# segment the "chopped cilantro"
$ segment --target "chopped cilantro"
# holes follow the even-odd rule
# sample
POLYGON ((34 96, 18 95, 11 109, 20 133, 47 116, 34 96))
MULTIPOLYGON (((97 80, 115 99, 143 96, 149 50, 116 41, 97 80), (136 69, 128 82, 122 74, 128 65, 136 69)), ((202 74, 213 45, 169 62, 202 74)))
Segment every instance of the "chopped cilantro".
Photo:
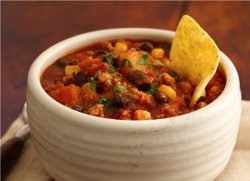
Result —
POLYGON ((112 59, 118 59, 119 57, 119 55, 112 53, 111 56, 112 54, 112 59))
POLYGON ((154 69, 154 68, 152 64, 148 64, 148 67, 150 70, 154 69))
POLYGON ((110 108, 112 105, 112 99, 110 98, 101 98, 97 100, 96 99, 96 103, 101 104, 103 104, 105 109, 110 108))
POLYGON ((126 59, 123 59, 121 62, 121 67, 125 67, 126 63, 127 61, 128 63, 128 67, 132 67, 133 66, 130 60, 126 59))
POLYGON ((106 104, 107 103, 109 99, 107 98, 101 98, 95 101, 98 103, 101 104, 106 104))
POLYGON ((111 74, 117 71, 119 69, 113 69, 111 68, 106 71, 110 74, 111 74))
POLYGON ((125 66, 127 59, 123 59, 121 62, 121 67, 125 67, 125 66))
POLYGON ((133 66, 131 62, 131 61, 128 60, 128 66, 131 67, 133 66))
POLYGON ((109 56, 105 56, 104 58, 103 56, 103 61, 109 63, 107 64, 111 67, 109 68, 115 69, 114 63, 110 57, 109 56))
POLYGON ((102 60, 103 62, 107 62, 110 67, 110 69, 111 69, 115 70, 110 73, 112 73, 118 70, 116 69, 115 65, 115 61, 120 57, 116 54, 112 53, 109 53, 105 55, 102 60))
POLYGON ((141 65, 146 65, 148 62, 148 56, 149 55, 145 54, 135 63, 141 65))
POLYGON ((157 77, 160 75, 160 74, 161 73, 156 70, 155 69, 153 65, 151 64, 149 64, 148 67, 151 71, 152 70, 157 77))
POLYGON ((96 91, 96 83, 94 77, 91 77, 90 80, 90 87, 92 91, 96 91))
POLYGON ((114 87, 114 91, 119 93, 123 91, 124 90, 125 90, 124 86, 118 85, 114 87))
POLYGON ((155 94, 156 93, 156 89, 161 85, 157 83, 151 83, 149 89, 146 93, 151 94, 155 94))
POLYGON ((154 66, 164 66, 164 65, 161 61, 157 61, 152 64, 154 66))
POLYGON ((156 70, 152 69, 152 70, 157 77, 159 77, 160 76, 160 72, 156 70))

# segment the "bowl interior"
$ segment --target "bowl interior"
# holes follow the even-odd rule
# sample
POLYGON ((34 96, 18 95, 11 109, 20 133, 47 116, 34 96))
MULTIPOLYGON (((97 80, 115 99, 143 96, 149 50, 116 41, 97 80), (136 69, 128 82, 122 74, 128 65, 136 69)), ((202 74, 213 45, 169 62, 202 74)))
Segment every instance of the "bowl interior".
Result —
POLYGON ((77 112, 67 108, 54 100, 44 91, 40 83, 40 77, 47 66, 66 54, 85 46, 98 42, 108 40, 126 39, 139 40, 145 40, 162 41, 171 42, 175 33, 172 31, 161 30, 157 29, 137 28, 122 28, 118 29, 112 29, 96 31, 75 36, 60 42, 51 47, 45 51, 35 60, 30 69, 28 77, 28 85, 31 91, 41 104, 60 116, 64 116, 67 119, 81 122, 85 122, 85 120, 91 120, 89 124, 96 124, 107 127, 107 126, 124 128, 124 124, 129 129, 137 129, 134 125, 140 124, 141 129, 149 125, 160 126, 168 124, 172 126, 183 126, 183 120, 191 120, 188 124, 195 124, 195 122, 200 115, 209 116, 216 110, 222 109, 224 105, 226 105, 232 95, 236 95, 239 87, 239 79, 235 68, 229 58, 221 52, 221 60, 220 64, 224 70, 226 75, 226 87, 220 96, 214 101, 205 107, 193 112, 186 114, 174 117, 148 121, 119 121, 111 119, 97 117, 77 112), (112 124, 105 124, 107 120, 112 124))

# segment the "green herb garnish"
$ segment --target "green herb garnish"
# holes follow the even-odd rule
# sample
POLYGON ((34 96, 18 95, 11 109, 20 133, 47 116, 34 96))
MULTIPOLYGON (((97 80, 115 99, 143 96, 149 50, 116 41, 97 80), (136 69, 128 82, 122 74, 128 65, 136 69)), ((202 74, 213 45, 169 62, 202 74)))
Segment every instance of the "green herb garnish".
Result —
POLYGON ((146 93, 151 94, 155 94, 156 93, 156 89, 161 85, 157 83, 151 83, 149 89, 146 93))
POLYGON ((92 91, 96 91, 96 82, 94 78, 95 77, 90 77, 90 87, 92 91))
POLYGON ((159 77, 160 76, 160 72, 156 70, 152 69, 152 70, 157 77, 159 77))
POLYGON ((111 67, 109 68, 115 69, 114 63, 110 57, 106 56, 104 58, 103 56, 103 61, 109 63, 107 64, 111 67))
POLYGON ((132 67, 133 65, 130 60, 126 59, 123 59, 121 62, 121 67, 125 67, 126 63, 127 61, 128 63, 128 67, 132 67))
POLYGON ((161 61, 157 61, 151 64, 154 66, 164 66, 164 65, 161 61))
POLYGON ((149 64, 148 67, 151 71, 152 70, 157 77, 160 75, 160 72, 156 70, 155 69, 153 65, 151 64, 149 64))
POLYGON ((109 100, 108 98, 101 98, 97 100, 96 99, 96 103, 102 104, 106 104, 109 100))
POLYGON ((133 66, 131 62, 131 61, 128 60, 128 66, 131 67, 133 66))
POLYGON ((119 69, 113 69, 111 68, 106 71, 110 74, 111 74, 117 71, 119 69))
POLYGON ((145 54, 135 63, 141 65, 146 65, 148 62, 148 56, 149 55, 145 54))
POLYGON ((124 89, 125 91, 125 87, 120 85, 118 85, 114 87, 114 91, 119 93, 123 91, 124 89))
POLYGON ((110 108, 112 105, 112 99, 110 98, 99 98, 101 99, 97 99, 96 102, 96 103, 101 104, 103 104, 105 109, 110 108))

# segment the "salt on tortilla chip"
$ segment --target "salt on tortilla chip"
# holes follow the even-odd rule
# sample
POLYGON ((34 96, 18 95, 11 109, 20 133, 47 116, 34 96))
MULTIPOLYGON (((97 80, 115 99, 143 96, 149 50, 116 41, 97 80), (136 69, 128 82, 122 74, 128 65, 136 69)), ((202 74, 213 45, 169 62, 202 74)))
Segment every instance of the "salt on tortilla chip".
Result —
POLYGON ((170 67, 176 71, 181 75, 186 76, 192 83, 196 85, 195 90, 190 102, 190 106, 193 106, 201 96, 206 96, 205 88, 213 76, 216 72, 219 63, 220 57, 219 50, 217 46, 210 36, 204 31, 194 19, 187 15, 184 15, 181 19, 178 25, 175 36, 173 40, 170 52, 170 61, 171 59, 170 67))

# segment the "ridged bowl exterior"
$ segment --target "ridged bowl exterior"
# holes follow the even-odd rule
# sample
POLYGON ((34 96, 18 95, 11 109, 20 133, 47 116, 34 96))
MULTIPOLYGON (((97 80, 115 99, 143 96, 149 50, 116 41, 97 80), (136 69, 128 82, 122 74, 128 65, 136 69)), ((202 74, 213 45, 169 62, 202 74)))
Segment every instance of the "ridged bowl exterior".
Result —
POLYGON ((195 112, 171 118, 148 121, 122 121, 96 117, 76 112, 61 105, 48 96, 43 90, 39 82, 41 74, 48 65, 64 54, 85 45, 100 41, 123 38, 171 41, 174 33, 169 31, 137 28, 115 29, 99 31, 80 35, 59 43, 47 50, 36 59, 29 72, 27 94, 28 113, 32 134, 32 139, 46 171, 58 181, 62 180, 69 181, 97 180, 104 181, 155 181, 178 180, 212 180, 221 172, 228 162, 237 138, 241 111, 241 96, 238 76, 232 62, 221 52, 221 65, 225 71, 227 82, 222 95, 209 105, 195 112))

